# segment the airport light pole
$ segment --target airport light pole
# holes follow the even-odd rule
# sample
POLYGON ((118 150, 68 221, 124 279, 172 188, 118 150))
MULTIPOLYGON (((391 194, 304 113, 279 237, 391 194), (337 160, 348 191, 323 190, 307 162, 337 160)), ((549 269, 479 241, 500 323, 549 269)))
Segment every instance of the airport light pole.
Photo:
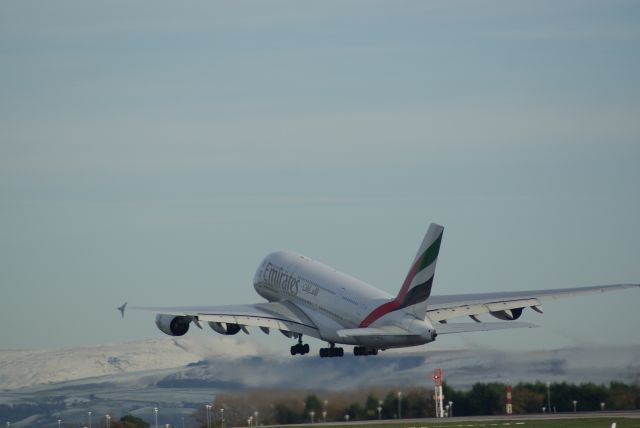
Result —
POLYGON ((108 414, 105 415, 106 421, 106 428, 110 428, 110 422, 111 416, 108 414))
POLYGON ((402 392, 400 391, 397 392, 398 402, 398 419, 402 419, 401 412, 401 406, 402 392))
POLYGON ((205 405, 206 411, 206 420, 207 428, 211 428, 210 423, 211 419, 210 414, 211 408, 212 406, 208 404, 205 405))
POLYGON ((222 428, 224 428, 225 423, 224 414, 224 408, 222 408, 220 409, 221 417, 221 424, 222 428))
POLYGON ((88 411, 89 428, 93 427, 92 426, 92 411, 88 411))
POLYGON ((577 405, 578 401, 577 400, 573 400, 572 403, 573 403, 574 413, 577 412, 577 405))
POLYGON ((548 380, 546 384, 547 388, 547 407, 549 410, 549 412, 551 412, 551 408, 550 393, 550 386, 551 384, 548 380))
POLYGON ((153 408, 154 412, 155 428, 158 428, 158 408, 156 407, 153 408))
POLYGON ((61 428, 61 419, 59 419, 57 420, 58 426, 58 428, 61 428))

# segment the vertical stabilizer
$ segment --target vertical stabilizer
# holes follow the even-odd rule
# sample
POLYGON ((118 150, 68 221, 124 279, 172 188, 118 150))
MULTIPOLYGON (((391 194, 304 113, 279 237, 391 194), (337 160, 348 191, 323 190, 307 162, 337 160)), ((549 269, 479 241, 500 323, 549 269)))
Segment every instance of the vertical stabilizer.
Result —
POLYGON ((402 286, 397 298, 402 300, 399 308, 411 308, 414 314, 420 318, 424 318, 426 311, 426 300, 430 296, 435 272, 436 265, 444 228, 443 226, 432 223, 427 232, 402 286))
POLYGON ((373 311, 361 322, 360 327, 366 327, 387 313, 398 310, 404 310, 419 318, 424 319, 426 313, 427 305, 426 301, 430 295, 435 272, 435 268, 442 238, 444 227, 433 222, 429 227, 415 258, 399 292, 395 299, 380 306, 373 311))

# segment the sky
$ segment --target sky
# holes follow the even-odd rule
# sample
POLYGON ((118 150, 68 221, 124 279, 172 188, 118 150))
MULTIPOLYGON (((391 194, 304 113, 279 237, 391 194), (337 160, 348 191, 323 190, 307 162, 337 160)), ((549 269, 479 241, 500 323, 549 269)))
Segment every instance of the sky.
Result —
MULTIPOLYGON (((357 1, 111 2, 107 4, 65 0, 57 2, 1 2, 0 11, 0 282, 0 347, 9 349, 86 346, 160 337, 151 314, 130 312, 123 321, 115 309, 119 304, 163 306, 260 302, 252 287, 253 272, 266 253, 280 249, 300 252, 396 294, 430 221, 445 225, 433 294, 445 294, 553 288, 640 281, 640 3, 632 1, 357 1)), ((545 304, 543 316, 527 310, 521 319, 542 326, 535 330, 476 333, 444 338, 424 348, 475 347, 529 349, 592 345, 640 344, 637 313, 640 291, 628 291, 545 304)), ((287 352, 290 340, 253 332, 251 337, 287 352)), ((195 332, 196 337, 221 340, 213 331, 195 332)))

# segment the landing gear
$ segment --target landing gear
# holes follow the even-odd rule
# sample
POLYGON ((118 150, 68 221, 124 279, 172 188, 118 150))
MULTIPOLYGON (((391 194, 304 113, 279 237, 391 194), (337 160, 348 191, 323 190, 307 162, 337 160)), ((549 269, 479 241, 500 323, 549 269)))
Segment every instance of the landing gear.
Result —
POLYGON ((328 348, 321 348, 319 352, 320 357, 323 358, 339 357, 343 357, 344 353, 344 352, 343 348, 336 348, 334 343, 330 343, 330 347, 328 348))
POLYGON ((360 356, 377 355, 378 353, 378 349, 374 348, 370 348, 361 346, 356 346, 353 351, 355 356, 360 356))
POLYGON ((303 344, 302 341, 302 335, 298 335, 298 344, 291 346, 290 351, 291 355, 298 355, 296 354, 304 355, 310 352, 310 348, 308 344, 303 344))

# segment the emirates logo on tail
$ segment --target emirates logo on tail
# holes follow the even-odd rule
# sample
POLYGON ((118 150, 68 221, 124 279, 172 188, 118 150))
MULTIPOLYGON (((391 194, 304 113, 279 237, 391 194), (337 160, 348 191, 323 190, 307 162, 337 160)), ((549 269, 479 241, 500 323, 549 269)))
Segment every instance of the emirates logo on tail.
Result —
POLYGON ((432 223, 429 228, 414 260, 411 267, 396 298, 378 307, 369 314, 360 324, 361 328, 367 327, 375 321, 388 313, 402 309, 418 305, 423 304, 424 308, 414 308, 414 314, 424 313, 426 310, 426 301, 431 293, 437 259, 444 229, 442 226, 432 223))

